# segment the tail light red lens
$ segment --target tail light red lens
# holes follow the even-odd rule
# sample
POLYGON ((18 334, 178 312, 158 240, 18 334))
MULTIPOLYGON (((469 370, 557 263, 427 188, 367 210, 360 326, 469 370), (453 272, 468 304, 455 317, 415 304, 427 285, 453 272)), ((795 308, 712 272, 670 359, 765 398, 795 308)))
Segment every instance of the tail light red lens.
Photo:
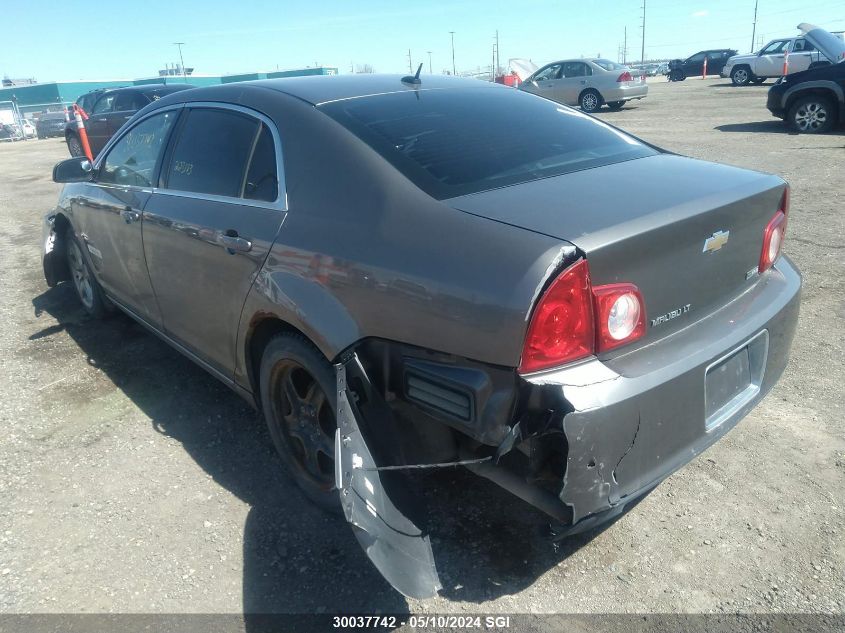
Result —
POLYGON ((594 287, 593 294, 595 302, 596 324, 596 351, 600 353, 633 341, 641 337, 645 332, 645 314, 644 303, 640 291, 634 284, 626 283, 620 283, 594 287))
POLYGON ((629 343, 643 336, 646 330, 645 308, 641 293, 633 283, 619 283, 592 287, 587 262, 581 259, 563 271, 548 288, 536 305, 530 321, 518 370, 522 374, 548 369, 629 343))
POLYGON ((628 71, 626 71, 619 75, 617 82, 629 82, 633 80, 632 77, 631 73, 628 71))
POLYGON ((762 248, 758 266, 758 273, 761 274, 771 268, 781 252, 786 230, 789 205, 790 190, 787 186, 784 190, 778 210, 766 226, 764 230, 762 248))
POLYGON ((521 361, 518 372, 528 373, 556 366, 591 355, 594 350, 594 331, 590 282, 587 261, 582 259, 569 267, 554 280, 536 305, 528 328, 521 361))

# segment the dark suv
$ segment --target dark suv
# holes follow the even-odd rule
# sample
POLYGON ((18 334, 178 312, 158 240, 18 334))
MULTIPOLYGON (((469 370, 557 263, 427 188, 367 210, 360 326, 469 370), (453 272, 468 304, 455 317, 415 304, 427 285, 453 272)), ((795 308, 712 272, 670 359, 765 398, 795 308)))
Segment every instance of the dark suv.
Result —
POLYGON ((716 75, 720 74, 728 59, 737 54, 737 51, 732 49, 716 49, 712 50, 701 51, 684 60, 677 59, 669 61, 669 70, 668 77, 669 81, 682 81, 689 76, 702 76, 704 69, 704 61, 707 60, 707 75, 716 75))
POLYGON ((845 123, 845 41, 826 31, 809 24, 802 23, 798 27, 809 41, 832 63, 787 75, 781 78, 768 92, 767 107, 773 115, 783 119, 789 127, 798 132, 809 133, 822 133, 830 131, 839 123, 845 123))
MULTIPOLYGON (((136 112, 152 102, 168 94, 193 87, 186 84, 150 84, 139 86, 123 87, 111 89, 99 89, 80 96, 75 102, 89 115, 85 125, 92 153, 95 157, 109 140, 136 112)), ((81 156, 83 153, 76 122, 72 119, 65 128, 65 137, 71 156, 81 156)))

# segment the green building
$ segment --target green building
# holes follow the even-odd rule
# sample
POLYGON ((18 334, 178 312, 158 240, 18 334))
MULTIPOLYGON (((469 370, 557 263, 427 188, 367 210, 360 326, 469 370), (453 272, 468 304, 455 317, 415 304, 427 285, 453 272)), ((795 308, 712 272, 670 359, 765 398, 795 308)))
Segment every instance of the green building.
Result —
POLYGON ((76 81, 46 83, 4 87, 0 88, 0 109, 10 109, 15 102, 23 116, 53 111, 60 111, 71 104, 80 96, 95 89, 158 83, 186 83, 197 87, 270 78, 315 75, 338 75, 338 68, 326 67, 317 67, 283 71, 246 73, 227 75, 189 75, 184 78, 178 75, 161 76, 130 80, 76 81))

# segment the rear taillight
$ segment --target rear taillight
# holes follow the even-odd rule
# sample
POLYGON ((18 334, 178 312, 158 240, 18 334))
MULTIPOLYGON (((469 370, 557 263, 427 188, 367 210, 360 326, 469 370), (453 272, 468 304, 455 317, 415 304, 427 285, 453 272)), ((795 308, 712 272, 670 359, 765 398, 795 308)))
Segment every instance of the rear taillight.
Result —
POLYGON ((631 73, 628 71, 626 71, 619 75, 617 82, 629 82, 633 80, 631 73))
POLYGON ((764 230, 762 248, 758 266, 758 273, 761 274, 771 268, 781 252, 786 230, 789 204, 790 191, 788 185, 784 190, 778 210, 766 226, 764 230))
POLYGON ((551 368, 626 344, 638 339, 645 333, 645 308, 641 293, 634 284, 620 283, 592 287, 587 262, 582 259, 563 271, 548 288, 536 305, 530 321, 518 372, 525 374, 551 368))
POLYGON ((619 283, 593 287, 593 294, 595 302, 596 326, 596 353, 606 351, 640 338, 645 332, 645 316, 644 303, 640 291, 634 284, 626 283, 619 283))
POLYGON ((519 369, 519 373, 528 373, 552 367, 590 355, 594 350, 594 331, 589 273, 586 260, 582 259, 569 267, 554 280, 536 305, 528 328, 519 369))

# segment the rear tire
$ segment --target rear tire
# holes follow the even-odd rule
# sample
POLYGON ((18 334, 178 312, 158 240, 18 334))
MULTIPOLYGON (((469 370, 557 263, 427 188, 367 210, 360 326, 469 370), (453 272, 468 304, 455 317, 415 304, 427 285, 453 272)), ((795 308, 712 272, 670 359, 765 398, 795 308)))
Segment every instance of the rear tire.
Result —
POLYGON ((730 77, 734 86, 746 86, 752 81, 753 75, 748 67, 744 66, 739 66, 732 69, 730 77))
POLYGON ((587 89, 579 96, 579 105, 582 110, 587 113, 593 113, 600 109, 603 100, 600 94, 595 89, 587 89))
POLYGON ((262 410, 273 442, 286 471, 309 500, 324 510, 339 514, 342 510, 334 476, 334 440, 336 427, 336 380, 333 368, 321 353, 301 335, 292 332, 276 335, 267 345, 262 356, 260 370, 260 389, 262 410))
POLYGON ((84 310, 90 317, 98 319, 104 317, 107 312, 106 298, 100 285, 96 279, 84 255, 83 246, 72 230, 68 230, 65 239, 68 270, 78 298, 84 310))
POLYGON ((71 156, 76 157, 83 156, 84 152, 79 137, 75 134, 69 134, 66 139, 67 145, 71 156))
POLYGON ((790 128, 800 133, 819 134, 829 132, 834 126, 836 119, 836 109, 831 100, 824 96, 816 94, 811 94, 798 98, 789 109, 787 121, 790 128))
POLYGON ((624 101, 615 101, 611 102, 608 102, 607 105, 610 110, 616 111, 621 110, 625 103, 624 101))

